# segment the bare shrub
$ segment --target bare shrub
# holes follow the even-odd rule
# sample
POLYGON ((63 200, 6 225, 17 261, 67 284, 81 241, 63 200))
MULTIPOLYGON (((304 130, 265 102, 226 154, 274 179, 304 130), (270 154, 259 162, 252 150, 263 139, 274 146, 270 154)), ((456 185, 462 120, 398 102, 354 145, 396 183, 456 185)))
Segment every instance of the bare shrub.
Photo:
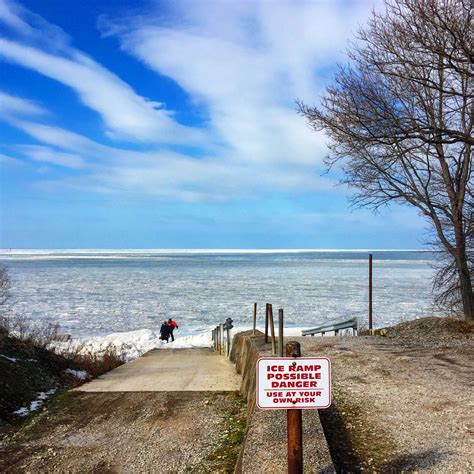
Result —
POLYGON ((91 350, 85 351, 75 351, 72 353, 66 353, 65 357, 70 358, 71 362, 80 367, 84 370, 93 378, 97 377, 123 364, 124 362, 122 355, 118 352, 116 347, 112 345, 108 345, 105 350, 98 353, 91 350))
POLYGON ((41 349, 45 349, 57 340, 60 330, 59 324, 43 323, 33 323, 26 317, 22 315, 6 316, 8 315, 0 315, 0 328, 16 339, 22 342, 26 345, 30 345, 35 348, 41 349))
POLYGON ((86 349, 83 343, 75 341, 70 341, 66 343, 59 342, 60 338, 60 324, 38 323, 33 324, 26 317, 17 315, 12 317, 0 316, 0 328, 11 337, 15 339, 21 346, 25 353, 34 356, 39 352, 48 351, 62 357, 72 368, 85 371, 93 378, 109 371, 118 366, 123 364, 124 360, 122 355, 115 346, 109 345, 103 350, 96 352, 90 349, 86 349))

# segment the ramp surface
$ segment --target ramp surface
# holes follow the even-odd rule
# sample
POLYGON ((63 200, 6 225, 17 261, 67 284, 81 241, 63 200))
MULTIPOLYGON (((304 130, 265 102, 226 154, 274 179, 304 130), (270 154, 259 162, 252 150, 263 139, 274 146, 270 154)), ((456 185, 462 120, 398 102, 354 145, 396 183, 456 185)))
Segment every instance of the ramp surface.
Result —
POLYGON ((92 381, 77 388, 76 391, 89 392, 150 392, 213 391, 239 391, 241 379, 229 361, 224 357, 217 354, 209 349, 172 349, 170 350, 154 350, 131 362, 123 365, 92 381))

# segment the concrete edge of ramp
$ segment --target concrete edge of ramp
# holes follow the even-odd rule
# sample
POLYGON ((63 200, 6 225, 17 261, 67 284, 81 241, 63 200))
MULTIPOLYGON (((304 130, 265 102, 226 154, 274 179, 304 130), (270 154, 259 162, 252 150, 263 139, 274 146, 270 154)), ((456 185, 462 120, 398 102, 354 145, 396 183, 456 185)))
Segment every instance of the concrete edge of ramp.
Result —
MULTIPOLYGON (((253 337, 251 330, 234 335, 230 357, 231 361, 235 363, 237 372, 242 375, 242 383, 240 393, 247 399, 248 407, 248 418, 247 427, 241 451, 235 469, 236 473, 248 472, 257 473, 287 473, 287 465, 286 410, 259 410, 256 406, 256 364, 259 357, 271 357, 271 344, 265 344, 263 334, 259 332, 253 337)), ((305 472, 334 473, 335 471, 328 445, 319 417, 316 410, 306 410, 310 413, 303 413, 304 446, 303 451, 305 472)))

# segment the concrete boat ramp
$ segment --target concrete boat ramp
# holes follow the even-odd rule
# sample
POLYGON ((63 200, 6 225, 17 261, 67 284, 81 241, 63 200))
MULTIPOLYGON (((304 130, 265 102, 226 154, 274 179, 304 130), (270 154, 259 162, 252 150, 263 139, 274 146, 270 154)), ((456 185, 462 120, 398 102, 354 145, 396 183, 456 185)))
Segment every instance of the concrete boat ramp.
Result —
POLYGON ((92 381, 77 388, 76 391, 87 392, 174 392, 197 391, 238 391, 241 383, 241 377, 236 372, 232 364, 225 358, 206 348, 153 350, 131 362, 123 365, 92 381))
MULTIPOLYGON (((255 411, 255 362, 258 357, 270 355, 268 345, 263 343, 263 334, 254 335, 244 334, 235 336, 231 360, 208 348, 154 350, 133 361, 123 365, 74 390, 60 394, 23 432, 21 438, 0 447, 0 472, 137 473, 147 472, 182 473, 230 472, 258 474, 262 473, 283 474, 287 472, 286 411, 255 411), (242 445, 242 428, 247 424, 242 445)), ((330 456, 317 413, 312 411, 304 416, 305 444, 305 464, 310 472, 333 472, 330 456)))

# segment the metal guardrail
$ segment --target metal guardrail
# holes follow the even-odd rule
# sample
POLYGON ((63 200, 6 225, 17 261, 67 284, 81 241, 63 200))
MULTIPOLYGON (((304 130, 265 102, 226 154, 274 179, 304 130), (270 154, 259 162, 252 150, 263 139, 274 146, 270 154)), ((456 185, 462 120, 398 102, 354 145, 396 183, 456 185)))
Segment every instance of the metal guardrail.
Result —
POLYGON ((316 334, 321 334, 323 335, 327 332, 333 332, 338 336, 339 331, 345 329, 353 329, 356 333, 358 330, 358 321, 357 316, 348 320, 340 321, 331 321, 311 329, 303 330, 301 335, 305 336, 309 335, 313 336, 316 334))
POLYGON ((212 331, 212 338, 214 350, 220 354, 223 354, 229 357, 232 343, 231 334, 230 332, 233 327, 233 321, 231 318, 227 318, 225 323, 217 325, 212 331))

